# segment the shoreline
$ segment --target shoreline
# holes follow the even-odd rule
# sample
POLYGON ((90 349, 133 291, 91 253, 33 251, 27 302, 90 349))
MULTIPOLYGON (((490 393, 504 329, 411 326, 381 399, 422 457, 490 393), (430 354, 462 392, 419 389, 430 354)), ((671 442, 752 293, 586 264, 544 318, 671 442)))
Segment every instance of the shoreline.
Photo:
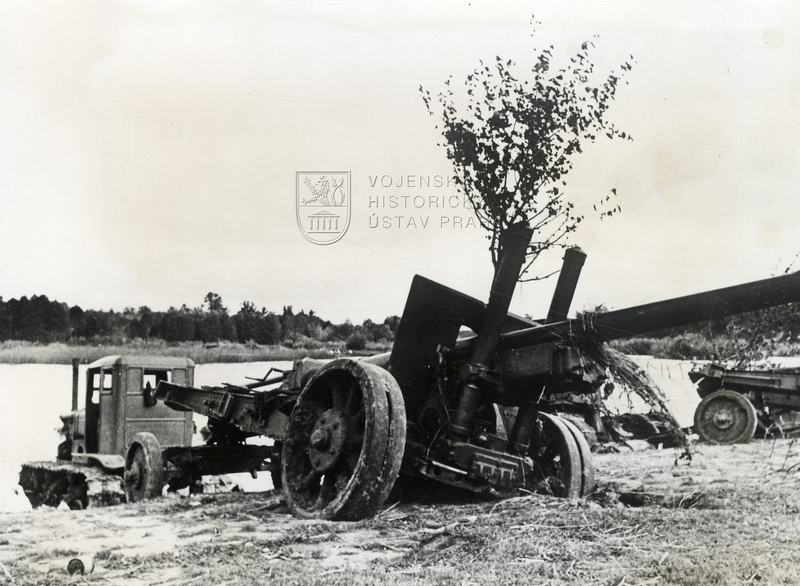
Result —
POLYGON ((371 347, 361 351, 348 351, 340 345, 324 345, 318 348, 292 347, 281 345, 263 345, 222 342, 218 344, 208 345, 200 343, 169 343, 161 341, 137 341, 115 344, 73 344, 61 343, 43 344, 14 341, 0 343, 0 364, 70 364, 76 357, 83 364, 88 364, 104 356, 124 354, 132 354, 179 357, 188 357, 197 364, 275 361, 289 361, 307 357, 316 358, 333 358, 345 356, 365 356, 387 351, 389 347, 371 347))

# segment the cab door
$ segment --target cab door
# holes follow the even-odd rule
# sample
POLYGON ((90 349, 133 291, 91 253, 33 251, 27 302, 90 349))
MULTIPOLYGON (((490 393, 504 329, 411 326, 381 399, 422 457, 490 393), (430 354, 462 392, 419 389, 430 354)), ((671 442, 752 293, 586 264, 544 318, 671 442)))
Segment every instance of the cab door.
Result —
POLYGON ((159 381, 172 381, 173 373, 172 369, 153 369, 132 367, 127 370, 127 381, 125 393, 125 429, 124 445, 126 449, 138 432, 149 432, 154 434, 162 447, 188 445, 186 439, 187 416, 191 427, 191 413, 185 413, 173 410, 159 401, 153 403, 148 397, 156 390, 159 381))
POLYGON ((117 453, 117 425, 118 409, 115 409, 114 392, 114 368, 111 366, 101 368, 98 376, 99 396, 99 418, 97 426, 98 432, 98 442, 97 453, 104 454, 110 454, 117 453))

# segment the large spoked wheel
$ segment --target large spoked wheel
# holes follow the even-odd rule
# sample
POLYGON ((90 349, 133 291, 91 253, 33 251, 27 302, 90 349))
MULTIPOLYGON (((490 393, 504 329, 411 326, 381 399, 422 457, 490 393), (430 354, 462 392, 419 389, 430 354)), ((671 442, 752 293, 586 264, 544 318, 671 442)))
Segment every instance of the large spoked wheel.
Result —
POLYGON ((584 483, 581 453, 574 437, 564 420, 552 414, 539 413, 539 421, 531 441, 529 454, 533 461, 532 476, 527 483, 529 489, 540 492, 544 491, 555 496, 566 498, 580 498, 584 483))
POLYGON ((706 396, 697 407, 694 417, 695 430, 701 438, 707 442, 721 444, 746 443, 753 438, 758 422, 757 412, 752 403, 744 396, 736 392, 722 389, 714 392, 706 396))
POLYGON ((584 497, 589 495, 595 487, 595 474, 590 446, 586 438, 577 425, 566 419, 561 420, 570 432, 576 444, 580 458, 581 464, 581 487, 579 496, 584 497))
POLYGON ((299 396, 290 419, 281 460, 283 491, 290 509, 296 516, 343 520, 355 520, 372 516, 382 507, 398 475, 405 445, 405 411, 402 395, 396 381, 386 370, 374 365, 349 359, 340 359, 327 364, 311 378, 299 396))
POLYGON ((164 485, 164 469, 162 452, 158 440, 152 433, 144 432, 135 435, 127 451, 124 479, 125 494, 128 502, 137 502, 161 496, 164 485))

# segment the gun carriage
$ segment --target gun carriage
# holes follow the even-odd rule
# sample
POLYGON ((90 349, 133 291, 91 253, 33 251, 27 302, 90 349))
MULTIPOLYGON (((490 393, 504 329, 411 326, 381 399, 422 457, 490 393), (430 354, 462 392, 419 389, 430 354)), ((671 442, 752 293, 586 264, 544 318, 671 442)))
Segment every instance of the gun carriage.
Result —
MULTIPOLYGON (((195 388, 192 384, 193 363, 156 358, 110 357, 88 366, 85 409, 77 410, 77 366, 73 378, 73 413, 63 417, 65 438, 55 463, 24 464, 19 480, 34 504, 66 502, 75 508, 121 501, 136 501, 160 495, 165 484, 172 488, 194 486, 201 476, 240 471, 268 470, 296 515, 337 519, 356 519, 373 515, 384 504, 399 474, 424 478, 485 495, 502 496, 542 489, 560 497, 581 497, 593 490, 594 474, 588 442, 573 421, 556 414, 566 409, 581 413, 598 426, 596 405, 610 380, 606 367, 593 351, 602 342, 800 300, 800 272, 572 320, 567 317, 586 255, 579 248, 568 248, 547 316, 540 320, 524 319, 508 311, 532 232, 520 224, 507 234, 487 304, 419 275, 413 279, 391 352, 367 357, 297 361, 289 371, 272 369, 265 377, 241 385, 195 388), (205 446, 191 446, 191 411, 208 416, 210 433, 205 446), (274 446, 248 445, 247 438, 266 435, 274 446), (95 473, 89 463, 106 471, 95 473)), ((800 406, 798 373, 777 372, 766 375, 731 371, 721 373, 709 365, 698 386, 704 410, 696 429, 718 433, 711 441, 746 441, 760 418, 767 427, 767 415, 800 406)))
POLYGON ((568 249, 547 317, 538 322, 509 314, 508 310, 532 232, 525 226, 516 226, 508 233, 487 304, 421 276, 414 277, 391 352, 370 357, 296 361, 294 369, 270 375, 249 385, 195 388, 166 381, 159 384, 156 396, 175 409, 195 411, 210 416, 212 444, 236 446, 255 434, 271 436, 279 448, 265 464, 282 490, 292 511, 300 516, 353 520, 374 514, 383 505, 398 475, 427 478, 481 494, 503 496, 545 488, 557 496, 580 497, 593 489, 594 475, 588 443, 575 425, 553 413, 564 398, 593 397, 608 381, 608 373, 584 348, 592 344, 800 300, 800 273, 792 274, 577 319, 567 318, 585 256, 578 248, 568 249))
POLYGON ((723 365, 711 363, 695 369, 689 373, 689 377, 697 386, 697 391, 702 400, 695 411, 694 427, 700 438, 708 442, 721 444, 746 443, 757 434, 761 436, 780 435, 796 430, 800 421, 800 368, 777 368, 758 370, 727 368, 723 365))

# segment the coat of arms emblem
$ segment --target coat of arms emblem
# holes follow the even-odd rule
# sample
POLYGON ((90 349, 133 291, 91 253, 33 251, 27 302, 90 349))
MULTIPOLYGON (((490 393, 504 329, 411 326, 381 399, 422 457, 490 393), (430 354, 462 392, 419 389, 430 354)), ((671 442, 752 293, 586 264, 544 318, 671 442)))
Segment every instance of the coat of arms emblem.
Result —
POLYGON ((296 172, 296 208, 298 225, 305 238, 314 244, 323 245, 333 244, 342 238, 348 229, 350 222, 350 171, 344 172, 296 172))

